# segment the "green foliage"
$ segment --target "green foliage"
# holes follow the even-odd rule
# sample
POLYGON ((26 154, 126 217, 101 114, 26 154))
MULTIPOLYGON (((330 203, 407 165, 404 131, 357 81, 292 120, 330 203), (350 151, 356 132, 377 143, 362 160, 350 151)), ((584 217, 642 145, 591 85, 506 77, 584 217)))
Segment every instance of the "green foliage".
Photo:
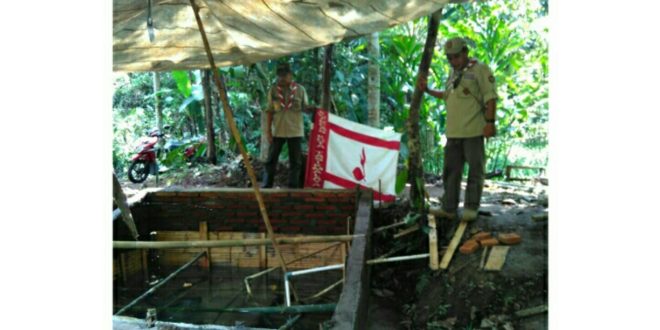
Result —
MULTIPOLYGON (((547 162, 548 83, 547 1, 514 1, 494 0, 486 2, 471 2, 448 5, 439 26, 438 45, 442 45, 449 38, 460 35, 471 39, 471 55, 490 66, 494 73, 498 87, 498 136, 487 142, 488 170, 502 169, 508 164, 545 166, 547 162)), ((321 100, 321 83, 324 49, 318 48, 277 59, 268 60, 255 65, 221 68, 235 119, 245 145, 251 154, 258 154, 261 135, 260 120, 270 86, 274 83, 276 63, 288 61, 294 72, 294 79, 306 88, 310 103, 318 105, 321 100)), ((406 124, 415 81, 426 37, 427 18, 424 17, 380 32, 381 55, 377 60, 381 69, 381 124, 403 134, 400 153, 400 169, 408 157, 406 124)), ((144 136, 144 131, 156 126, 152 73, 132 73, 117 77, 113 99, 113 124, 114 128, 113 163, 118 175, 122 175, 137 140, 144 136)), ((334 46, 331 88, 338 115, 360 123, 367 122, 367 73, 368 57, 365 37, 340 42, 334 46)), ((171 137, 184 140, 205 132, 200 73, 197 71, 161 72, 161 90, 158 94, 163 112, 163 124, 172 126, 171 137)), ((424 172, 440 174, 443 166, 446 114, 444 102, 426 94, 420 108, 420 138, 424 172)), ((436 47, 430 71, 429 85, 442 90, 450 69, 441 47, 436 47)), ((226 125, 224 115, 219 106, 214 105, 215 125, 222 133, 228 143, 218 147, 219 152, 231 154, 238 151, 226 125)), ((408 170, 401 170, 397 176, 396 192, 400 193, 406 185, 408 170)), ((309 132, 310 118, 305 116, 305 133, 309 132)))

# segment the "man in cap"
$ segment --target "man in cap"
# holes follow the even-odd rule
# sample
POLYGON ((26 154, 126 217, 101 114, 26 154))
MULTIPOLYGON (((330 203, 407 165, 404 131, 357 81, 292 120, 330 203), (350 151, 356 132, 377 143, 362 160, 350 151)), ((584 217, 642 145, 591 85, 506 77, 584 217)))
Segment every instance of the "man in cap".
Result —
POLYGON ((303 120, 302 111, 310 111, 314 108, 309 106, 306 92, 303 86, 293 81, 293 76, 289 63, 281 63, 276 68, 277 81, 270 89, 268 94, 267 117, 267 127, 265 133, 271 145, 268 158, 266 162, 266 172, 262 188, 272 188, 276 169, 280 153, 284 144, 287 143, 289 156, 289 179, 288 184, 289 188, 302 188, 301 176, 302 164, 302 151, 301 144, 303 136, 303 120))
POLYGON ((447 114, 446 123, 446 134, 447 140, 444 152, 443 182, 445 190, 442 203, 442 207, 432 208, 431 212, 438 216, 448 218, 454 218, 457 212, 461 187, 462 173, 466 161, 469 169, 462 221, 471 221, 477 218, 483 188, 485 159, 484 138, 494 137, 496 133, 495 120, 496 102, 497 98, 495 80, 491 71, 486 65, 468 57, 468 49, 465 39, 458 37, 448 40, 444 46, 444 51, 452 69, 445 86, 445 90, 439 90, 428 88, 426 80, 420 80, 419 87, 425 92, 435 97, 445 100, 447 114))

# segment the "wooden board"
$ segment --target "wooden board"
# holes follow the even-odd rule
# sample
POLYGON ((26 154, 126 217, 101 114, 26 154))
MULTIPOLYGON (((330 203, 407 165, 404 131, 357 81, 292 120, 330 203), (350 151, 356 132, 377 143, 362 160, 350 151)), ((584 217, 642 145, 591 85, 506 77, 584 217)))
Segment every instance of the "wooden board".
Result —
POLYGON ((439 256, 438 258, 437 238, 436 221, 434 215, 428 215, 429 231, 428 236, 429 234, 429 265, 432 270, 438 270, 439 267, 438 262, 439 256))
POLYGON ((455 251, 458 246, 467 226, 468 223, 464 221, 461 221, 447 249, 442 258, 440 265, 440 269, 447 269, 455 251))
POLYGON ((505 263, 506 257, 510 247, 508 246, 493 246, 490 254, 486 263, 484 267, 485 270, 494 271, 500 271, 505 263))

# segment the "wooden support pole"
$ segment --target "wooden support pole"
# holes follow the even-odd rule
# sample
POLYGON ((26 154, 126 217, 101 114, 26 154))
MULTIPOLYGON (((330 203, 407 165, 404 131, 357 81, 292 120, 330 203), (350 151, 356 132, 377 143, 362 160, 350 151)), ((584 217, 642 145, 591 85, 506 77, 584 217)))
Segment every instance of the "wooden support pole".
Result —
POLYGON ((119 315, 127 310, 136 304, 162 286, 170 280, 193 264, 207 252, 200 252, 191 260, 169 275, 164 279, 144 293, 122 308, 116 313, 113 315, 119 315))
POLYGON ((438 270, 439 267, 438 262, 438 253, 437 238, 436 221, 434 215, 428 214, 429 232, 429 265, 432 270, 438 270))
POLYGON ((419 86, 419 81, 427 79, 430 66, 434 51, 437 38, 440 17, 442 16, 442 8, 431 15, 429 19, 427 36, 417 75, 417 80, 411 101, 407 125, 408 133, 408 147, 409 151, 408 164, 408 182, 411 186, 410 191, 410 199, 413 203, 413 207, 421 212, 424 207, 423 199, 425 195, 425 189, 423 183, 423 172, 420 137, 420 108, 424 93, 419 86))
POLYGON ((125 254, 127 253, 121 253, 120 256, 120 270, 123 284, 126 285, 128 281, 127 270, 127 266, 125 254))
MULTIPOLYGON (((200 240, 208 241, 208 226, 206 221, 200 221, 199 224, 199 228, 200 240)), ((207 270, 210 269, 211 261, 211 255, 210 248, 206 247, 206 257, 200 262, 200 266, 207 269, 207 270)))
POLYGON ((447 269, 455 251, 458 246, 467 226, 467 222, 461 221, 451 241, 447 250, 443 256, 440 265, 440 269, 447 269))
POLYGON ((331 113, 335 113, 337 111, 331 107, 332 102, 331 101, 332 97, 331 94, 330 87, 332 72, 332 59, 334 44, 330 44, 325 47, 324 65, 323 69, 322 80, 322 94, 321 107, 325 110, 331 113))
POLYGON ((129 207, 127 201, 126 196, 123 191, 114 171, 113 172, 113 199, 117 204, 121 212, 122 218, 128 227, 133 237, 137 240, 139 235, 137 230, 129 207))
POLYGON ((148 261, 148 250, 141 250, 142 268, 144 280, 147 284, 149 282, 149 278, 148 261))
MULTIPOLYGON (((268 264, 267 260, 267 256, 266 245, 261 245, 259 248, 259 267, 263 269, 264 268, 266 268, 268 264)), ((260 233, 260 238, 262 239, 266 239, 266 234, 264 233, 260 233)))
MULTIPOLYGON (((273 243, 273 239, 241 239, 239 240, 233 240, 181 241, 113 241, 113 248, 118 249, 166 249, 189 248, 205 248, 228 247, 239 247, 250 246, 269 245, 273 243)), ((274 240, 279 244, 323 243, 352 241, 355 238, 362 237, 365 235, 329 235, 325 236, 288 237, 281 237, 274 240)))
MULTIPOLYGON (((223 106, 223 110, 233 136, 239 148, 244 163, 251 181, 263 220, 267 229, 269 238, 271 239, 282 269, 283 274, 287 274, 286 264, 275 237, 262 196, 259 190, 259 185, 257 181, 256 176, 236 125, 228 99, 226 89, 224 83, 221 78, 220 73, 215 64, 212 52, 199 13, 199 9, 194 0, 190 1, 206 52, 213 75, 214 81, 219 93, 223 106)), ((292 290, 294 297, 294 301, 299 300, 296 291, 292 286, 292 290)))

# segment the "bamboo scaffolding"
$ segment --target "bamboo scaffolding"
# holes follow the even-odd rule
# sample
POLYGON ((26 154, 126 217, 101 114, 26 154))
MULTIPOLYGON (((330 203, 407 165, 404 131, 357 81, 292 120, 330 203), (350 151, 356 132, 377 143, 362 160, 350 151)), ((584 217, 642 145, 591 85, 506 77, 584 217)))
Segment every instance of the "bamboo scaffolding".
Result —
MULTIPOLYGON (((220 72, 217 68, 210 47, 199 12, 200 8, 196 5, 195 0, 190 0, 191 4, 204 46, 212 72, 215 84, 223 104, 223 110, 233 136, 239 148, 244 163, 251 181, 261 214, 274 248, 284 274, 287 273, 286 264, 275 237, 262 196, 259 190, 259 185, 247 152, 244 146, 239 132, 236 125, 228 99, 225 86, 220 76, 220 72)), ((297 302, 298 298, 296 291, 292 287, 294 298, 297 302)))
POLYGON ((136 304, 162 286, 181 272, 186 269, 193 264, 199 259, 207 253, 204 251, 199 253, 191 260, 169 275, 164 279, 134 300, 122 308, 116 313, 113 315, 119 315, 127 310, 136 304))
POLYGON ((280 244, 324 243, 331 242, 341 242, 353 240, 355 238, 362 237, 365 235, 321 235, 319 236, 291 237, 282 237, 274 239, 252 239, 230 240, 202 240, 180 241, 113 241, 113 248, 118 249, 169 249, 192 248, 205 248, 228 247, 256 246, 265 245, 270 245, 275 241, 280 244))
MULTIPOLYGON (((273 267, 262 271, 248 276, 244 278, 245 285, 248 296, 252 296, 251 288, 249 284, 249 280, 259 277, 279 268, 280 267, 273 267)), ((341 245, 343 243, 336 243, 329 246, 311 253, 300 257, 286 263, 289 265, 322 252, 337 246, 341 245)))

